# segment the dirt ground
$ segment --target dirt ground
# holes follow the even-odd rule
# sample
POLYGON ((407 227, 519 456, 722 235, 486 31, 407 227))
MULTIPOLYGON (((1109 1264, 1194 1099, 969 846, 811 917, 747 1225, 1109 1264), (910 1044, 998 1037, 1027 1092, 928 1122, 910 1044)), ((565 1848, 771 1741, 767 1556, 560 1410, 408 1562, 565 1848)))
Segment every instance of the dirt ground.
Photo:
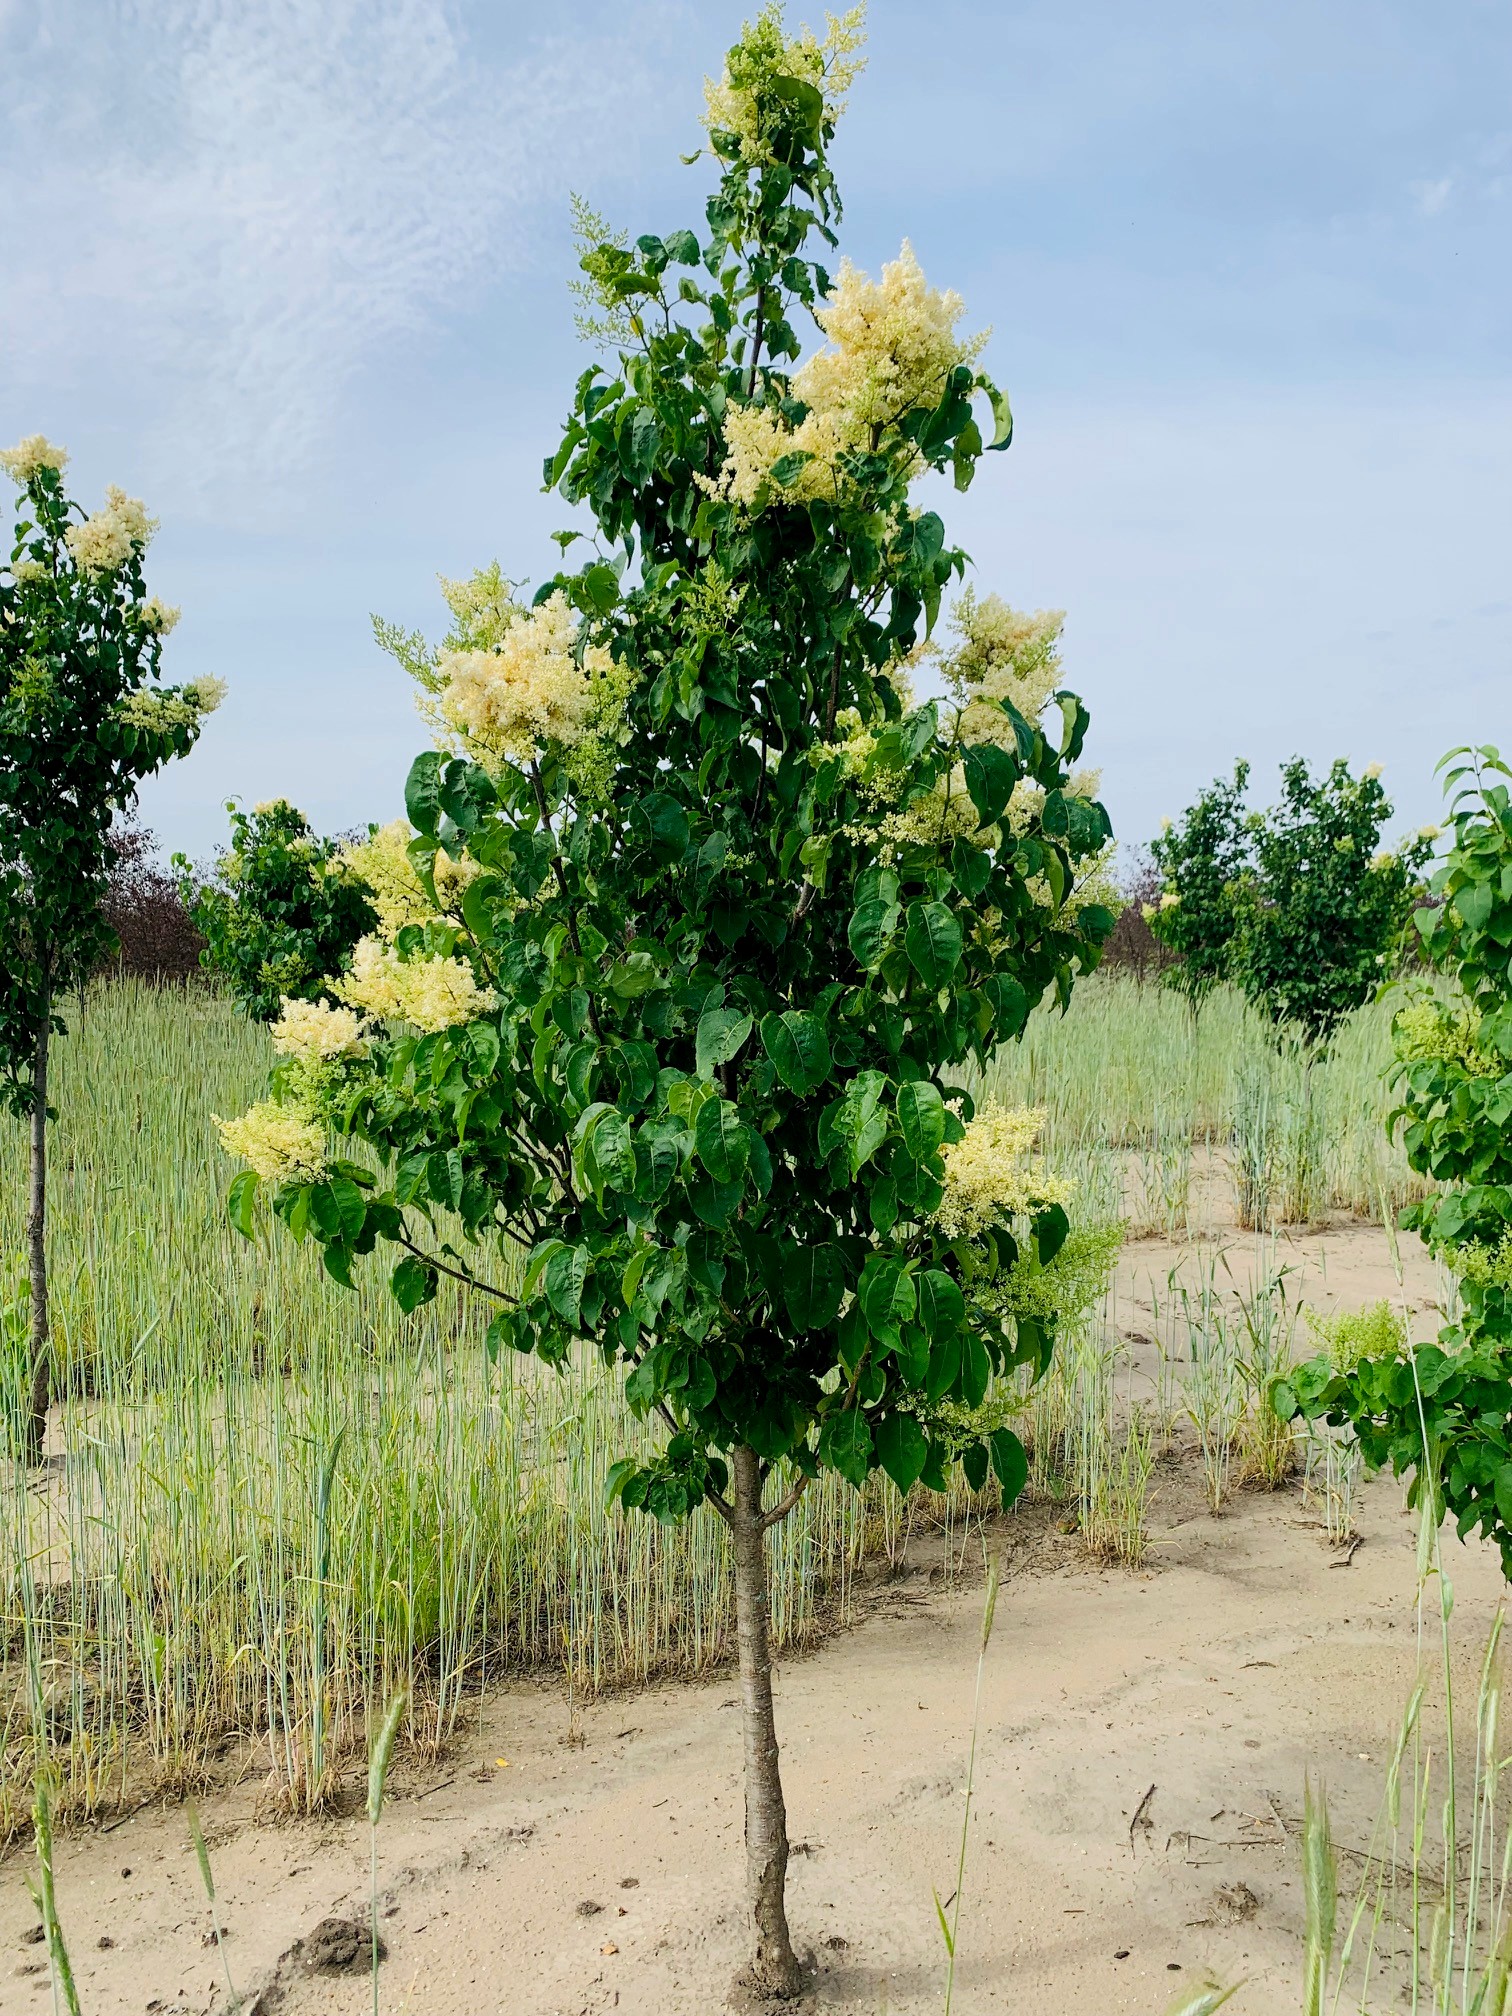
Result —
MULTIPOLYGON (((1306 1771, 1326 1778, 1337 1841, 1364 1846, 1414 1667, 1415 1524, 1389 1478, 1364 1487, 1358 1548, 1347 1561, 1326 1545, 1298 1491, 1241 1495, 1213 1519, 1190 1459, 1158 1470, 1152 1561, 1138 1574, 1094 1567, 1044 1507, 1019 1512, 999 1527, 1007 1574, 987 1659, 971 1843, 961 1914, 956 2009, 1160 2016, 1177 1990, 1206 1976, 1245 1981, 1234 2016, 1293 2016, 1299 2007, 1301 1900, 1296 1837, 1306 1771)), ((708 2016, 721 2008, 743 1948, 739 1724, 732 1683, 719 1679, 590 1704, 572 1726, 558 1690, 526 1684, 491 1695, 478 1728, 429 1789, 391 1801, 379 1832, 383 2010, 427 2016, 708 2016)), ((947 1589, 924 1549, 912 1573, 868 1585, 863 1622, 780 1670, 777 1705, 794 1842, 789 1904, 796 1938, 816 1964, 809 2008, 875 2016, 939 2010, 944 1965, 932 1894, 953 1895, 980 1620, 980 1572, 947 1589)), ((183 1812, 157 1809, 58 1846, 58 1903, 89 2016, 224 2010, 230 2006, 183 1812)), ((321 1920, 367 1912, 369 1835, 363 1819, 259 1825, 251 1783, 205 1806, 230 1973, 246 2009, 263 2016, 351 2016, 372 2006, 368 1975, 311 1973, 310 1937, 321 1920)), ((1352 1228, 1292 1242, 1296 1288, 1350 1306, 1398 1291, 1382 1234, 1352 1228)), ((51 2007, 23 1854, 0 1864, 0 2009, 10 2014, 51 2007)), ((1504 1586, 1493 1553, 1445 1539, 1455 1583, 1458 1657, 1474 1668, 1504 1586)), ((1116 1308, 1120 1325, 1144 1338, 1148 1283, 1203 1256, 1149 1242, 1126 1256, 1116 1308)), ((1432 1304, 1433 1271, 1406 1251, 1408 1306, 1432 1304)), ((1235 1240, 1230 1265, 1242 1276, 1254 1243, 1235 1240)))

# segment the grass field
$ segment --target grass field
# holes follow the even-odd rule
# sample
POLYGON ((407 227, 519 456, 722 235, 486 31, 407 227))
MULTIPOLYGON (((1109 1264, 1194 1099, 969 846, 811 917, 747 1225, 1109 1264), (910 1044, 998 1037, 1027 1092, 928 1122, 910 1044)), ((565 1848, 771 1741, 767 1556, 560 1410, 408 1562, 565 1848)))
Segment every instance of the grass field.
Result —
MULTIPOLYGON (((0 1577, 0 1838, 25 1820, 39 1750, 53 1761, 61 1814, 97 1813, 143 1783, 191 1790, 252 1744, 280 1804, 307 1811, 327 1798, 345 1760, 361 1753, 370 1713, 402 1685, 413 1691, 406 1740, 439 1750, 490 1674, 555 1668, 583 1691, 708 1667, 725 1655, 731 1616, 725 1544, 710 1514, 676 1530, 602 1514, 603 1472, 644 1438, 609 1375, 584 1362, 561 1379, 515 1359, 488 1362, 479 1313, 446 1286, 428 1310, 401 1316, 374 1267, 352 1295, 322 1276, 315 1255, 280 1236, 249 1247, 227 1227, 222 1197, 234 1169, 218 1148, 211 1115, 238 1113, 263 1084, 267 1041, 216 997, 113 984, 92 994, 58 1053, 51 1251, 65 1400, 45 1478, 6 1468, 0 1577)), ((1382 1130, 1388 1009, 1365 1009, 1312 1071, 1274 1048, 1237 996, 1215 997, 1197 1022, 1171 994, 1113 977, 1085 986, 1066 1018, 1044 1016, 992 1075, 991 1093, 1045 1105, 1053 1159, 1080 1180, 1082 1207, 1173 1236, 1197 1226, 1215 1185, 1229 1186, 1242 1224, 1392 1210, 1411 1186, 1382 1130)), ((895 1545, 905 1511, 885 1484, 860 1497, 830 1476, 775 1535, 773 1602, 777 1641, 791 1646, 846 1609, 850 1577, 868 1553, 895 1545)), ((0 1129, 0 1257, 20 1251, 24 1167, 20 1126, 0 1129)), ((962 1498, 934 1514, 954 1523, 971 1510, 962 1498)))

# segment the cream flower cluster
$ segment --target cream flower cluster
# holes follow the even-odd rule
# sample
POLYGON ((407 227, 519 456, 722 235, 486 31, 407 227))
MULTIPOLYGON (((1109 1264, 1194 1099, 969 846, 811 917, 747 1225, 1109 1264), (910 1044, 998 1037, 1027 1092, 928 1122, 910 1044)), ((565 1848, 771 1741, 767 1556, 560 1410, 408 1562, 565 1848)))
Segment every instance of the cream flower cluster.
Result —
POLYGON ((136 612, 137 621, 142 629, 165 638, 178 625, 182 612, 179 607, 168 605, 155 595, 148 598, 139 605, 136 612))
POLYGON ((33 582, 47 578, 52 570, 44 562, 29 558, 22 558, 11 563, 11 571, 14 579, 19 583, 33 582))
MULTIPOLYGON (((390 945, 404 927, 427 922, 437 913, 407 852, 414 831, 402 817, 377 830, 361 841, 345 845, 339 857, 366 886, 378 918, 379 936, 390 945)), ((443 912, 455 914, 466 886, 480 873, 478 863, 465 856, 455 861, 441 848, 434 859, 433 878, 443 912)))
POLYGON ((14 448, 0 450, 0 464, 16 484, 25 487, 41 470, 48 469, 61 473, 69 459, 68 452, 38 433, 23 438, 14 448))
POLYGON ((240 1118, 228 1121, 214 1117, 225 1150, 244 1159, 263 1180, 316 1182, 326 1168, 324 1126, 305 1108, 269 1100, 256 1103, 240 1118))
POLYGON ((214 675, 204 674, 187 683, 183 690, 201 715, 216 711, 222 703, 228 688, 226 681, 214 675))
POLYGON ((315 1065, 343 1058, 357 1058, 366 1054, 365 1029, 361 1016, 350 1007, 337 1007, 327 1002, 286 997, 282 1000, 280 1016, 271 1029, 272 1046, 280 1053, 315 1065))
POLYGON ((349 972, 332 987, 345 1002, 373 1017, 405 1021, 427 1033, 471 1022, 497 1005, 497 998, 491 990, 479 987, 470 964, 457 957, 403 959, 377 936, 363 937, 354 948, 349 972))
POLYGON ((1422 994, 1398 1011, 1393 1023, 1394 1050, 1398 1058, 1407 1063, 1436 1060, 1458 1063, 1469 1075, 1477 1077, 1502 1077, 1507 1069, 1502 1059, 1481 1045, 1479 1015, 1468 1003, 1451 1008, 1431 994, 1422 994))
POLYGON ((784 122, 788 107, 769 90, 775 77, 791 77, 820 89, 831 118, 842 112, 846 93, 865 64, 856 54, 864 42, 864 6, 857 6, 840 16, 826 15, 826 37, 821 41, 805 26, 794 39, 785 36, 779 0, 767 0, 755 22, 746 24, 735 52, 735 72, 727 62, 719 82, 705 78, 705 110, 701 120, 707 130, 733 133, 739 139, 741 159, 754 166, 771 159, 775 133, 762 131, 763 104, 771 121, 784 122))
POLYGON ((979 600, 969 586, 958 599, 949 622, 957 640, 942 660, 941 671, 956 707, 962 739, 969 743, 994 743, 1011 751, 1016 745, 1013 727, 1001 704, 1009 700, 1028 721, 1036 724, 1061 681, 1060 639, 1065 619, 1064 611, 1044 610, 1028 613, 1014 610, 995 594, 979 600))
POLYGON ((1051 1205, 1068 1203, 1074 1193, 1074 1183, 1049 1173, 1042 1157, 1033 1154, 1045 1121, 1043 1108, 1009 1108, 988 1104, 966 1123, 961 1140, 943 1147, 944 1194, 933 1220, 948 1237, 970 1237, 1020 1216, 1033 1216, 1051 1205))
POLYGON ((134 549, 145 548, 157 526, 140 499, 131 498, 116 485, 108 485, 106 506, 65 532, 65 541, 81 572, 106 575, 124 564, 134 549))
POLYGON ((804 420, 792 428, 774 408, 729 405, 722 420, 726 455, 717 477, 697 479, 708 493, 752 508, 775 483, 773 469, 784 457, 805 452, 810 458, 787 482, 776 486, 785 498, 833 495, 841 479, 840 459, 846 452, 872 449, 903 415, 919 405, 937 405, 950 370, 977 357, 987 337, 961 338, 954 328, 965 308, 957 293, 930 288, 907 240, 897 260, 886 265, 877 284, 845 260, 831 295, 814 313, 830 344, 803 364, 792 380, 791 393, 809 409, 804 420))
POLYGON ((441 708, 446 718, 478 746, 523 763, 547 740, 570 746, 587 728, 593 709, 592 675, 607 672, 613 660, 605 647, 590 647, 577 662, 577 623, 563 590, 557 590, 538 608, 509 626, 498 649, 457 652, 444 656, 439 668, 447 680, 441 708))
POLYGON ((954 328, 965 308, 957 292, 930 288, 909 242, 904 239, 898 260, 884 265, 878 284, 844 259, 835 287, 824 304, 815 309, 815 318, 831 344, 806 361, 793 378, 792 393, 814 411, 835 416, 845 437, 858 444, 920 405, 937 406, 950 370, 975 359, 986 342, 986 332, 964 340, 954 328))

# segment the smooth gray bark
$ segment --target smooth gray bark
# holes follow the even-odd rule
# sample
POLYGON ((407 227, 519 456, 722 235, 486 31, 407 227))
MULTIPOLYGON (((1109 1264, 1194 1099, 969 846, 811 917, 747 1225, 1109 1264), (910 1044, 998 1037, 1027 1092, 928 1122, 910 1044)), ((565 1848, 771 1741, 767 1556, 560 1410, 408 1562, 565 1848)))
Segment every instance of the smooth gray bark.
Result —
POLYGON ((750 1448, 738 1447, 732 1452, 733 1475, 732 1516, 738 1649, 743 1714, 747 1883, 753 1938, 751 1970, 754 1984, 775 1997, 794 1997, 801 1987, 801 1971, 792 1947, 785 1909, 785 1884, 789 1847, 773 1708, 768 1613, 768 1590, 760 1460, 750 1448))

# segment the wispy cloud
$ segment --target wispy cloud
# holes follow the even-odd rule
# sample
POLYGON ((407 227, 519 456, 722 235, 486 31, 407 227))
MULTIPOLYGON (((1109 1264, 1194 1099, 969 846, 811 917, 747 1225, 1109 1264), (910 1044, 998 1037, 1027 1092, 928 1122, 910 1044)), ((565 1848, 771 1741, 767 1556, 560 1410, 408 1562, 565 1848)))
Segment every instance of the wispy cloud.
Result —
POLYGON ((157 458, 180 475, 191 454, 212 494, 308 465, 347 386, 363 365, 439 317, 480 274, 493 278, 522 252, 530 207, 546 183, 559 192, 564 172, 633 79, 633 57, 599 43, 590 65, 568 46, 539 43, 503 64, 470 48, 445 0, 58 0, 41 10, 11 10, 0 0, 0 176, 7 188, 0 350, 13 391, 69 384, 157 434, 157 458))

